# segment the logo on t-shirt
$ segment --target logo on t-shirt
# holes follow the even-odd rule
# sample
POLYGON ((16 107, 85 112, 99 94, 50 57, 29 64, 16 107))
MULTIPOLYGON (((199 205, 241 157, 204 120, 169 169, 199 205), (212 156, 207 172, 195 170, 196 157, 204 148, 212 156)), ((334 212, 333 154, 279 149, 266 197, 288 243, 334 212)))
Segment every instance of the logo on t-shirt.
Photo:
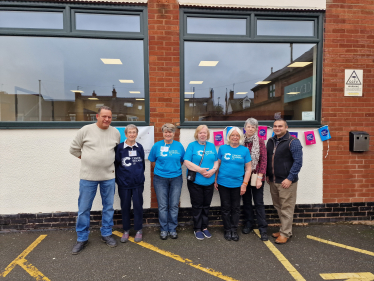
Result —
POLYGON ((131 166, 131 163, 127 163, 125 162, 132 159, 129 157, 124 157, 126 158, 122 158, 122 166, 127 166, 125 167, 131 166))
POLYGON ((224 158, 224 159, 229 160, 230 160, 231 156, 230 158, 231 154, 232 153, 225 153, 224 158))

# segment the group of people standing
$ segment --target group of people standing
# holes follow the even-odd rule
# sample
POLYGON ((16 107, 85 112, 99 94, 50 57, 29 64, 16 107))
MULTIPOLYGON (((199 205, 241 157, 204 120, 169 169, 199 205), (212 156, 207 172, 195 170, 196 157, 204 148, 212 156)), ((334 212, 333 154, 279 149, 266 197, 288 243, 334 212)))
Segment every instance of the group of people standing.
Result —
MULTIPOLYGON (((292 235, 292 223, 296 197, 298 174, 302 165, 302 147, 299 140, 288 134, 286 121, 280 118, 274 122, 274 136, 268 140, 267 145, 258 136, 258 121, 250 117, 244 124, 244 131, 234 126, 227 133, 226 144, 219 147, 218 154, 213 143, 209 142, 210 132, 206 125, 201 125, 196 128, 194 136, 195 140, 185 150, 182 144, 174 139, 176 127, 168 123, 162 126, 163 140, 155 143, 150 152, 148 159, 154 169, 153 185, 157 198, 160 229, 160 238, 165 241, 168 237, 178 239, 177 233, 179 204, 183 181, 182 172, 182 165, 187 166, 187 184, 190 196, 195 237, 199 240, 213 237, 208 229, 209 223, 209 210, 215 188, 219 191, 225 240, 239 241, 238 229, 240 213, 240 201, 242 197, 245 223, 241 233, 248 234, 254 229, 256 217, 261 238, 264 242, 268 240, 263 196, 265 179, 269 184, 274 206, 278 213, 281 223, 280 231, 272 234, 276 243, 285 244, 292 235), (255 216, 252 200, 256 211, 255 216)), ((121 201, 123 228, 124 232, 120 242, 127 242, 129 238, 131 199, 133 202, 135 242, 142 242, 143 200, 145 159, 143 146, 135 141, 139 131, 135 125, 128 125, 125 130, 126 141, 121 144, 119 132, 111 126, 111 110, 107 107, 101 107, 97 115, 97 123, 85 126, 78 133, 70 148, 71 153, 82 160, 80 191, 78 206, 77 230, 78 238, 72 253, 77 254, 87 245, 89 229, 89 215, 98 184, 99 184, 103 205, 103 214, 101 231, 102 241, 112 248, 117 245, 111 234, 113 223, 113 200, 115 187, 114 180, 118 185, 118 191, 121 201), (99 179, 99 173, 94 170, 106 163, 109 171, 99 179), (88 183, 92 186, 90 190, 85 189, 88 183), (105 160, 113 157, 114 163, 105 160), (85 158, 94 155, 93 159, 85 158)))

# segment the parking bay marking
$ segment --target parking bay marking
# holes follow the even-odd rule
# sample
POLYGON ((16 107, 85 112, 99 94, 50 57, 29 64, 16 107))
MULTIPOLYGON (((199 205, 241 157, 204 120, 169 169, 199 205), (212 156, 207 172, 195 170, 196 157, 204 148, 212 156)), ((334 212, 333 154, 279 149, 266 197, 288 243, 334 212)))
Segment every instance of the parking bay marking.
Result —
MULTIPOLYGON (((223 275, 221 272, 218 272, 212 269, 203 267, 199 264, 193 264, 191 260, 183 258, 180 256, 167 251, 162 250, 152 245, 142 241, 143 242, 136 243, 136 244, 148 249, 156 252, 165 256, 166 256, 195 268, 214 276, 227 281, 239 281, 235 279, 228 276, 223 275)), ((122 233, 118 231, 113 231, 113 235, 114 234, 119 237, 122 237, 123 233, 122 233)), ((129 236, 129 241, 135 243, 133 238, 129 236)), ((298 279, 301 280, 305 280, 303 279, 298 279)))
MULTIPOLYGON (((265 244, 269 249, 276 257, 282 264, 287 270, 295 280, 300 281, 306 281, 305 279, 292 265, 276 247, 269 241, 264 241, 265 244)), ((254 231, 260 238, 261 236, 258 229, 255 229, 254 231)))
POLYGON ((346 281, 370 281, 374 280, 374 276, 372 273, 368 272, 360 272, 358 273, 338 273, 320 274, 320 276, 325 280, 329 280, 346 279, 346 281))
POLYGON ((40 271, 25 259, 25 258, 44 238, 48 235, 40 235, 35 241, 20 254, 17 258, 12 261, 0 275, 1 276, 6 277, 14 268, 17 265, 21 266, 26 272, 37 280, 50 281, 47 277, 43 275, 40 271))
POLYGON ((330 241, 316 237, 309 235, 307 235, 307 238, 320 242, 335 246, 343 248, 354 251, 365 254, 369 255, 374 256, 374 252, 369 251, 360 249, 358 248, 353 247, 338 243, 330 241))

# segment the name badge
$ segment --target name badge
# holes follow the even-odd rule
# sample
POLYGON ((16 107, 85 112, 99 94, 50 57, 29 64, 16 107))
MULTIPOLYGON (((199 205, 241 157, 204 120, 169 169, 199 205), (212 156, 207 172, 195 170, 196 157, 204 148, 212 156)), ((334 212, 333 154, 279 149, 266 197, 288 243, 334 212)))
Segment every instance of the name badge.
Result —
POLYGON ((161 152, 168 152, 169 151, 169 147, 163 146, 161 146, 161 152))
POLYGON ((129 151, 129 156, 137 156, 137 151, 129 151))

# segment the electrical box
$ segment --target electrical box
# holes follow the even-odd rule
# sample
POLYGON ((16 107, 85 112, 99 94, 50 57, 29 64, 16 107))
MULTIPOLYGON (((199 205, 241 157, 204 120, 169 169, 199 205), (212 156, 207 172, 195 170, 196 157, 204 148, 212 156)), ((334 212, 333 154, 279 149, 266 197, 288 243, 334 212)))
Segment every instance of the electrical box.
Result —
POLYGON ((350 132, 349 133, 349 150, 355 152, 359 152, 368 151, 369 149, 369 147, 370 137, 368 133, 363 131, 352 131, 350 132))

